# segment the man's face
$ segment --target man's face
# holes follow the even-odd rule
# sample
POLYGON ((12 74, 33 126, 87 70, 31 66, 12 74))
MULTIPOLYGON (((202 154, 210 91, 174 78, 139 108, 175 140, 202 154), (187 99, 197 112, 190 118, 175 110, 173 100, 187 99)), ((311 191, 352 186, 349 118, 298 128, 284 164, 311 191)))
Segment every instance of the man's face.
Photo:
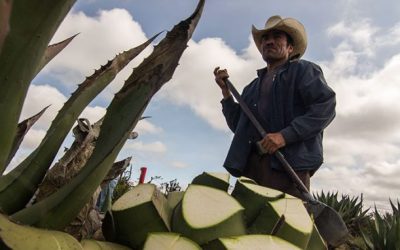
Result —
POLYGON ((271 30, 265 34, 262 38, 261 46, 263 59, 268 63, 271 63, 279 61, 287 60, 290 54, 293 50, 293 46, 290 44, 288 44, 288 38, 286 33, 282 31, 276 30, 271 30))

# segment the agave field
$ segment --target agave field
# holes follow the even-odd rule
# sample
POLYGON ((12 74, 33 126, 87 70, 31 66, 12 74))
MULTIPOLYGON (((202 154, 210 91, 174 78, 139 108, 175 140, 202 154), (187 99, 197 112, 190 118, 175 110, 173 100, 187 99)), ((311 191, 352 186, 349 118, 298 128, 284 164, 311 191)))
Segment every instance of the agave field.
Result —
MULTIPOLYGON (((81 83, 57 114, 39 146, 11 171, 4 173, 27 132, 46 110, 45 106, 41 112, 19 122, 22 108, 30 83, 43 68, 49 62, 73 40, 74 36, 55 44, 48 44, 76 0, 0 0, 0 133, 0 249, 178 249, 185 250, 198 249, 326 249, 332 246, 327 246, 301 200, 287 194, 258 185, 251 179, 239 178, 231 191, 229 187, 229 175, 224 173, 202 173, 182 192, 177 182, 171 182, 162 189, 151 183, 132 185, 128 177, 120 178, 114 196, 109 192, 104 207, 97 209, 96 203, 100 188, 125 172, 131 158, 115 162, 117 156, 126 141, 138 135, 133 131, 154 94, 171 78, 202 14, 205 0, 200 0, 192 15, 174 26, 154 48, 153 52, 136 67, 111 102, 104 117, 92 123, 79 115, 87 106, 116 76, 125 66, 155 40, 156 35, 147 41, 119 54, 98 69, 81 83), (76 140, 60 159, 55 159, 65 138, 71 130, 76 140)), ((337 193, 320 193, 316 198, 334 208, 342 217, 350 231, 349 238, 339 249, 400 249, 400 205, 390 202, 393 212, 382 215, 375 211, 363 210, 362 198, 338 197, 337 193)))

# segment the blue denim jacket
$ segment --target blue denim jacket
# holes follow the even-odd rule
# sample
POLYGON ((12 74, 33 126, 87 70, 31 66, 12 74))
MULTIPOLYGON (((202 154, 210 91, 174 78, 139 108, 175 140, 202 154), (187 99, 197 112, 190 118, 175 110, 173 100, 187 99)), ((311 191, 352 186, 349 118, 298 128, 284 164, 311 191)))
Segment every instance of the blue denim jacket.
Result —
MULTIPOLYGON (((242 97, 254 114, 258 117, 263 116, 264 119, 259 119, 267 133, 281 132, 286 142, 286 146, 280 150, 295 170, 309 170, 316 171, 321 165, 323 161, 323 149, 322 145, 323 131, 335 117, 335 108, 336 104, 335 93, 326 83, 321 68, 314 63, 304 60, 293 60, 288 62, 279 69, 274 78, 268 104, 269 110, 264 114, 259 114, 257 107, 262 77, 266 72, 266 68, 258 70, 258 77, 243 89, 242 97)), ((234 176, 241 176, 246 165, 249 154, 254 148, 253 144, 262 138, 232 97, 221 101, 225 118, 230 129, 235 133, 224 164, 225 168, 234 176)), ((271 168, 281 169, 280 163, 275 157, 271 157, 271 168)))

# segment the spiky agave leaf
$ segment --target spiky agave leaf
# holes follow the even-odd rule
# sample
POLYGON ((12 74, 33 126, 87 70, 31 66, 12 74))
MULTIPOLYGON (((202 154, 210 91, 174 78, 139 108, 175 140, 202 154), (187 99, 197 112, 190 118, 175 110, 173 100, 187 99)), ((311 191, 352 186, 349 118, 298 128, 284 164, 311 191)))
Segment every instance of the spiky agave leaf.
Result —
POLYGON ((333 208, 341 217, 345 223, 348 228, 351 235, 354 236, 359 236, 361 228, 366 227, 370 219, 369 208, 364 210, 363 203, 363 195, 352 197, 348 195, 342 194, 340 200, 338 196, 338 192, 328 192, 325 194, 322 190, 321 193, 314 194, 314 197, 318 200, 333 208))
POLYGON ((36 72, 36 74, 40 72, 43 68, 45 66, 69 44, 79 33, 78 33, 62 41, 48 46, 42 58, 42 59, 38 65, 36 72))
POLYGON ((47 171, 45 176, 40 184, 38 189, 35 193, 34 203, 38 202, 49 196, 71 180, 72 178, 76 176, 86 163, 92 153, 95 146, 95 142, 99 134, 101 125, 103 118, 93 124, 91 124, 86 118, 81 118, 77 120, 77 125, 72 129, 74 141, 70 147, 65 151, 63 156, 47 171))
POLYGON ((47 109, 50 106, 48 106, 44 108, 38 113, 29 118, 26 119, 18 124, 17 132, 13 142, 12 150, 11 151, 7 161, 6 164, 7 165, 9 164, 11 160, 14 156, 23 140, 26 134, 30 129, 42 115, 47 109))
POLYGON ((366 245, 368 249, 400 249, 400 216, 399 209, 400 207, 396 208, 390 200, 390 202, 393 210, 391 214, 387 214, 381 217, 375 205, 374 214, 374 220, 370 225, 368 229, 361 230, 361 234, 366 245))
POLYGON ((12 0, 0 0, 0 53, 5 39, 9 31, 9 20, 11 12, 12 4, 12 0))
POLYGON ((200 1, 195 11, 189 18, 175 26, 155 48, 152 54, 139 65, 125 83, 122 89, 116 94, 107 110, 98 140, 94 152, 86 165, 76 178, 54 194, 44 200, 13 215, 15 219, 26 223, 48 228, 62 228, 72 220, 87 201, 104 178, 120 150, 138 121, 151 98, 172 76, 180 58, 200 18, 204 4, 204 0, 200 1))
POLYGON ((103 66, 81 84, 64 105, 55 118, 38 148, 34 151, 20 164, 8 174, 0 178, 0 208, 7 213, 13 213, 23 208, 31 198, 46 173, 64 140, 79 115, 90 102, 107 86, 126 65, 142 51, 155 39, 156 35, 141 45, 120 54, 103 66))
POLYGON ((36 74, 37 66, 40 62, 50 40, 53 36, 59 25, 69 11, 76 0, 61 0, 57 1, 49 0, 19 0, 13 2, 10 20, 10 30, 4 43, 0 55, 0 109, 3 113, 0 117, 0 123, 2 127, 0 134, 0 173, 3 173, 6 167, 6 162, 10 153, 17 128, 18 121, 29 85, 31 81, 36 74))

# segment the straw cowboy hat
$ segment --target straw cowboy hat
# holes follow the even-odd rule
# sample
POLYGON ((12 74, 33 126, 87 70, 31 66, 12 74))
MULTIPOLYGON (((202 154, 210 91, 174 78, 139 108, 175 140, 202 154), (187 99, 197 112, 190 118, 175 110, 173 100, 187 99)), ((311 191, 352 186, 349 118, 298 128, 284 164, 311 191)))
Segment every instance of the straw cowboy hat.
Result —
POLYGON ((252 33, 254 41, 259 51, 261 52, 261 46, 262 36, 266 33, 271 30, 279 30, 287 33, 293 40, 294 45, 293 46, 293 51, 290 56, 290 58, 300 58, 304 53, 306 49, 307 45, 307 38, 304 26, 298 21, 292 18, 285 18, 283 19, 279 16, 271 16, 267 21, 264 28, 259 30, 253 25, 252 28, 252 33))

